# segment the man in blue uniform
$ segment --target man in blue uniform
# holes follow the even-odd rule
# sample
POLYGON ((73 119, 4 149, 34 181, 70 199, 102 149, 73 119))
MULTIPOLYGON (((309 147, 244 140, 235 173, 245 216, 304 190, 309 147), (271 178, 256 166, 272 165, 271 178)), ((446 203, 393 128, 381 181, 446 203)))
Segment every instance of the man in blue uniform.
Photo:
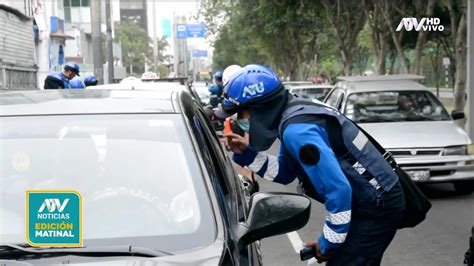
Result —
POLYGON ((98 83, 98 81, 96 77, 95 76, 95 75, 90 74, 86 76, 85 75, 84 82, 85 86, 87 87, 92 86, 96 86, 98 83))
POLYGON ((75 78, 71 80, 70 81, 69 83, 70 87, 68 88, 73 89, 85 89, 86 86, 85 85, 83 81, 79 78, 75 78))
POLYGON ((224 90, 225 99, 214 115, 223 118, 238 112, 241 124, 248 124, 249 141, 236 134, 226 134, 226 148, 234 152, 233 160, 241 166, 245 166, 265 179, 284 184, 289 184, 297 177, 299 181, 299 191, 324 204, 327 215, 321 235, 304 245, 313 248, 316 259, 320 262, 327 261, 327 265, 380 265, 383 254, 393 238, 402 219, 405 206, 403 191, 393 167, 358 128, 354 123, 335 110, 324 105, 303 100, 289 94, 273 71, 265 66, 257 65, 248 65, 232 76, 224 90), (277 137, 281 142, 279 153, 277 157, 264 153, 273 143, 277 137))
POLYGON ((52 72, 46 77, 44 85, 44 89, 65 89, 70 88, 70 84, 69 81, 73 79, 75 76, 79 76, 79 65, 73 62, 69 62, 64 65, 64 71, 62 72, 52 72))
POLYGON ((217 107, 217 106, 221 101, 222 100, 223 84, 222 79, 223 75, 221 71, 217 71, 214 75, 215 83, 208 88, 208 90, 210 94, 210 103, 213 107, 217 107))

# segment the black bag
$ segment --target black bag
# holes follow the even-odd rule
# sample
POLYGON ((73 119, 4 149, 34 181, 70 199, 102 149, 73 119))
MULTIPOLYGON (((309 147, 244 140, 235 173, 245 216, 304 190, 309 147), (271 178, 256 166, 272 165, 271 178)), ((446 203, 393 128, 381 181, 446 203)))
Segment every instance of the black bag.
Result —
POLYGON ((354 123, 367 137, 370 141, 391 165, 393 167, 399 178, 399 181, 403 189, 406 205, 404 213, 404 217, 401 223, 398 227, 399 229, 403 228, 414 227, 423 221, 426 217, 427 213, 430 209, 432 205, 429 200, 424 194, 418 187, 407 173, 397 165, 391 154, 387 151, 374 139, 355 123, 354 123))
POLYGON ((404 213, 404 218, 402 222, 398 228, 414 227, 423 221, 426 217, 427 212, 431 209, 431 204, 429 200, 413 181, 409 175, 403 170, 402 170, 398 165, 395 169, 395 171, 399 177, 399 181, 402 187, 404 192, 406 205, 404 213))

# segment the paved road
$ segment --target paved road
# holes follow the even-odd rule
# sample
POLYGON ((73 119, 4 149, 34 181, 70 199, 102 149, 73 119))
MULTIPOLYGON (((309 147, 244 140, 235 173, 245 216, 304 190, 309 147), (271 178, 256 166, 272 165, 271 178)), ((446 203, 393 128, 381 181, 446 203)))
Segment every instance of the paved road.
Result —
MULTIPOLYGON (((471 226, 474 226, 474 193, 469 195, 457 195, 450 184, 422 185, 423 191, 430 197, 433 206, 425 222, 413 229, 404 229, 399 231, 391 245, 386 252, 383 260, 382 265, 402 265, 406 266, 413 265, 419 266, 438 265, 442 266, 457 265, 462 265, 463 255, 468 246, 468 237, 471 226)), ((262 246, 265 265, 307 265, 307 262, 299 262, 299 254, 297 254, 293 245, 300 250, 299 238, 306 242, 319 236, 325 215, 323 205, 313 200, 310 222, 303 229, 298 231, 298 235, 292 234, 278 236, 262 240, 262 246)), ((277 191, 296 192, 296 183, 285 186, 260 180, 262 191, 277 191)), ((269 152, 276 154, 276 145, 269 152)))

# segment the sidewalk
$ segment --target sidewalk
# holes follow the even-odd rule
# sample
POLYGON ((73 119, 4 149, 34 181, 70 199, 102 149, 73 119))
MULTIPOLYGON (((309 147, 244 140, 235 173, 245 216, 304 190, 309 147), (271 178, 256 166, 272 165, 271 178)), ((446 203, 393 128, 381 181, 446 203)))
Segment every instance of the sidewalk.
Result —
MULTIPOLYGON (((439 91, 439 98, 452 99, 453 97, 453 88, 441 88, 440 86, 439 91)), ((436 95, 436 88, 434 87, 428 87, 429 90, 436 95)))

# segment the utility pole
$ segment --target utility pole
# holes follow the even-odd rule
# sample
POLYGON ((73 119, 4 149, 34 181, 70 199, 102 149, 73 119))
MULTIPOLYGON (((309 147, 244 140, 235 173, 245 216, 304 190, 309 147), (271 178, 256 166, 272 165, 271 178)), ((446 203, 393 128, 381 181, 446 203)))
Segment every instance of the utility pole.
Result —
POLYGON ((91 30, 93 55, 94 73, 98 80, 100 84, 103 84, 104 75, 103 74, 103 62, 101 38, 101 1, 94 0, 90 1, 91 19, 91 30))
POLYGON ((107 74, 108 80, 108 84, 109 84, 113 83, 114 77, 114 69, 113 48, 112 35, 111 14, 111 0, 106 0, 105 4, 106 12, 106 18, 107 40, 107 56, 108 76, 107 74))

